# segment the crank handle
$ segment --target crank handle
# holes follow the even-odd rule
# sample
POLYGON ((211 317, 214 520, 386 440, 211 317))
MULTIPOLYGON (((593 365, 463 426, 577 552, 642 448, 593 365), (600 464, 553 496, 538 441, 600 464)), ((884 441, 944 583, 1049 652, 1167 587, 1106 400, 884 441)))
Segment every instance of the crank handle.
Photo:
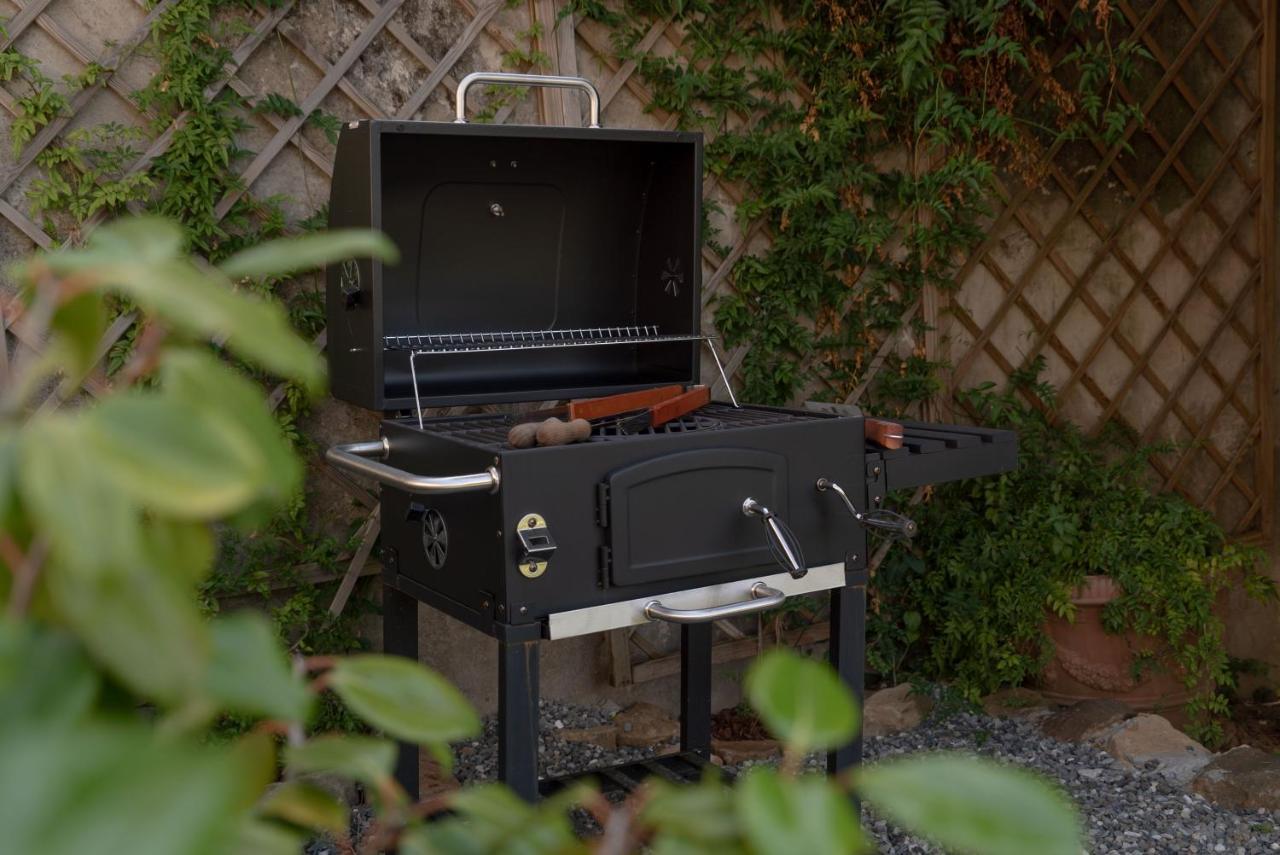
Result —
POLYGON ((775 558, 790 574, 793 578, 800 579, 808 573, 798 541, 788 527, 770 510, 752 497, 747 497, 742 504, 742 513, 747 516, 759 517, 765 525, 767 538, 775 558))
POLYGON ((893 511, 879 509, 861 512, 855 507, 845 491, 837 482, 825 477, 820 477, 815 484, 816 489, 821 492, 832 491, 841 499, 845 507, 857 522, 865 527, 881 529, 906 538, 914 537, 918 531, 918 526, 914 521, 893 511))

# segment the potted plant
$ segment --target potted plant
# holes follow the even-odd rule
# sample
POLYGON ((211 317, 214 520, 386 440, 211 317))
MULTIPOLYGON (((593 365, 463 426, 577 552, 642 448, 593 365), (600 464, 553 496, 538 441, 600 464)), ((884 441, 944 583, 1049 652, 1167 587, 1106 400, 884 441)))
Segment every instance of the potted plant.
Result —
MULTIPOLYGON (((1038 682, 1048 696, 1069 701, 1086 697, 1115 697, 1141 709, 1180 709, 1191 733, 1210 743, 1221 736, 1215 717, 1227 708, 1216 688, 1232 684, 1217 601, 1227 588, 1238 583, 1255 598, 1274 597, 1273 583, 1257 571, 1260 550, 1230 543, 1215 519, 1177 494, 1156 492, 1149 481, 1149 456, 1174 450, 1171 446, 1139 446, 1113 428, 1088 438, 1073 424, 1051 421, 1053 389, 1038 380, 1039 364, 1000 391, 991 384, 966 393, 963 401, 987 423, 1010 426, 1019 432, 1020 467, 1003 477, 945 486, 918 513, 921 533, 911 555, 904 550, 887 561, 875 583, 884 622, 915 613, 917 666, 930 678, 952 680, 971 700, 1002 686, 1038 682)), ((885 637, 903 638, 901 627, 885 637)))

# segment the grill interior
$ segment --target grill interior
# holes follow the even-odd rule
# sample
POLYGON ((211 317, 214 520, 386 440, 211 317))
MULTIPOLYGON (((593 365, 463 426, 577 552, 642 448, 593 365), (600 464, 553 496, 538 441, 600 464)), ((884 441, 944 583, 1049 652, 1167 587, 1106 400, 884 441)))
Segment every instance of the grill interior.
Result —
MULTIPOLYGON (((823 416, 809 413, 747 406, 736 408, 729 404, 714 402, 694 412, 655 429, 651 428, 635 432, 620 432, 616 424, 605 422, 595 428, 589 442, 625 441, 643 436, 723 430, 802 421, 812 421, 823 416)), ((513 416, 502 414, 467 417, 452 417, 424 421, 422 430, 437 436, 444 436, 490 451, 510 450, 506 435, 514 422, 513 416)))

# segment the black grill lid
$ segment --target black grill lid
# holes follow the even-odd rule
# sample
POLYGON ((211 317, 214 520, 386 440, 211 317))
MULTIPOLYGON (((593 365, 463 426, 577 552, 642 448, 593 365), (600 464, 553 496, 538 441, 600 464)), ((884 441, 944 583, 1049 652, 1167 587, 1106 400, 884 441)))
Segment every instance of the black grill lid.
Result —
MULTIPOLYGON (((330 203, 330 227, 375 227, 387 232, 402 252, 398 265, 363 260, 331 267, 327 275, 328 349, 332 387, 336 397, 376 410, 588 396, 661 384, 697 382, 699 372, 701 135, 692 133, 374 120, 346 125, 339 139, 330 203)), ((523 80, 520 75, 473 75, 469 82, 523 80)), ((533 81, 590 87, 584 80, 537 77, 533 81)))

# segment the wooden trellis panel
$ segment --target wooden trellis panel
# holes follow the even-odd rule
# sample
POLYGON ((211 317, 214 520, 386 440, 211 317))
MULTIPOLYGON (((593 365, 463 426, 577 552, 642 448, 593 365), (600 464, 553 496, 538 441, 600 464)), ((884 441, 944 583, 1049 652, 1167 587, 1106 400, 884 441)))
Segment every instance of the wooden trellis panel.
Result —
MULTIPOLYGON (((1144 107, 1149 122, 1127 128, 1121 147, 1086 138, 1046 151, 1047 181, 1034 187, 1006 177, 986 239, 965 262, 955 294, 933 294, 907 310, 939 328, 920 342, 891 337, 871 364, 879 366, 890 351, 923 345, 931 356, 951 361, 948 381, 954 390, 1005 377, 1043 355, 1049 379, 1060 388, 1060 413, 1093 429, 1113 418, 1146 440, 1175 440, 1185 447, 1151 461, 1159 481, 1209 508, 1237 534, 1263 536, 1270 532, 1274 494, 1270 394, 1273 341, 1276 4, 1267 0, 1115 0, 1125 20, 1113 37, 1134 33, 1153 57, 1139 80, 1117 94, 1144 107)), ((606 125, 671 128, 676 117, 646 109, 652 99, 633 63, 614 60, 608 31, 594 22, 557 19, 561 4, 544 0, 329 0, 254 11, 211 98, 227 86, 251 103, 273 92, 347 120, 377 117, 449 120, 458 79, 470 71, 510 68, 509 58, 533 47, 550 58, 547 71, 586 76, 599 86, 606 125)), ((45 63, 51 76, 78 71, 93 60, 109 68, 98 85, 74 96, 72 108, 12 159, 4 131, 22 93, 11 82, 0 87, 0 257, 83 237, 101 218, 92 219, 79 233, 51 237, 31 218, 22 193, 36 175, 35 156, 68 130, 108 118, 147 127, 150 119, 129 98, 152 70, 138 50, 155 16, 170 0, 0 0, 9 44, 45 63)), ((292 196, 300 216, 326 202, 333 150, 327 140, 304 120, 247 113, 241 188, 219 202, 224 215, 242 194, 292 196)), ((709 179, 703 196, 718 203, 723 253, 703 248, 706 326, 716 297, 733 288, 736 261, 769 244, 767 223, 738 224, 733 212, 744 189, 709 179)), ((498 111, 496 120, 576 125, 583 117, 576 94, 538 90, 498 111)), ((662 651, 640 636, 620 632, 612 637, 615 681, 665 674, 662 651)), ((363 572, 376 535, 373 497, 345 479, 337 479, 364 508, 360 546, 350 562, 350 579, 363 572)), ((0 371, 12 350, 39 348, 0 299, 0 371)), ((639 47, 662 55, 682 51, 684 34, 668 20, 653 21, 639 47)), ((168 145, 182 116, 145 145, 132 170, 144 170, 168 145)), ((727 624, 722 657, 749 655, 755 643, 727 624)), ((746 355, 741 347, 726 357, 731 375, 746 355)), ((124 333, 128 320, 111 328, 112 340, 124 333)), ((351 587, 347 583, 333 606, 339 609, 351 587)), ((818 641, 824 630, 815 627, 804 639, 818 641)))
POLYGON ((1123 144, 1108 146, 1095 138, 1068 143, 1047 154, 1047 183, 1037 187, 1006 180, 988 238, 967 261, 947 325, 954 389, 1005 378, 1041 356, 1060 395, 1058 413, 1093 430, 1114 419, 1145 442, 1173 441, 1181 447, 1151 459, 1156 482, 1209 509, 1237 536, 1269 537, 1273 510, 1271 367, 1273 358, 1275 89, 1275 4, 1264 0, 1157 0, 1117 3, 1126 23, 1113 36, 1135 36, 1151 55, 1137 82, 1120 87, 1119 97, 1141 106, 1147 122, 1126 127, 1123 144))

